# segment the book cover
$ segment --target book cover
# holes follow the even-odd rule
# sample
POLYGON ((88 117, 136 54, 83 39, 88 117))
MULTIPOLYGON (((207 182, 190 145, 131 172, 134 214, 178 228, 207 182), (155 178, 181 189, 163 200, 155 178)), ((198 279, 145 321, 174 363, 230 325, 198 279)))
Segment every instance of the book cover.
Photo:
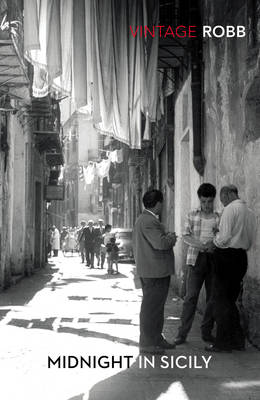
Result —
POLYGON ((1 373, 0 396, 3 400, 33 399, 62 400, 151 400, 258 399, 260 395, 259 253, 260 121, 259 105, 260 73, 260 0, 23 0, 0 0, 0 369, 1 373), (211 330, 203 333, 208 312, 213 319, 211 330), (226 213, 228 204, 240 206, 238 214, 226 213))

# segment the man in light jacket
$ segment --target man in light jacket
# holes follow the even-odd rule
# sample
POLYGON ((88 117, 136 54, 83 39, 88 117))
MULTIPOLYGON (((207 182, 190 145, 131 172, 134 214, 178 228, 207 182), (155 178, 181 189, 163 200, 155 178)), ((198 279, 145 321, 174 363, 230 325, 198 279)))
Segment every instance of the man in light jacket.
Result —
POLYGON ((133 233, 133 246, 137 270, 137 274, 140 278, 143 292, 143 296, 140 313, 140 353, 162 354, 165 349, 171 349, 176 346, 167 342, 162 335, 164 320, 164 306, 167 298, 170 280, 170 276, 174 273, 174 261, 173 248, 177 239, 175 233, 166 233, 164 227, 157 218, 161 214, 163 201, 163 194, 158 190, 150 190, 143 195, 143 204, 145 209, 136 221, 133 233))
POLYGON ((60 234, 58 229, 57 229, 55 225, 53 225, 52 230, 51 243, 53 252, 53 256, 56 257, 58 256, 58 252, 60 248, 60 234))

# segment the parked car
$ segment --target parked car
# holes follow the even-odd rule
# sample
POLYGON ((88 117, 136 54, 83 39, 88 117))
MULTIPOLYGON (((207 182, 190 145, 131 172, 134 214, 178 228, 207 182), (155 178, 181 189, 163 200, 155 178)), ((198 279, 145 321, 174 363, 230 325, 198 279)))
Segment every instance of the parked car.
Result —
POLYGON ((132 235, 132 229, 122 228, 117 228, 113 229, 113 233, 114 233, 116 238, 116 242, 119 248, 119 260, 135 261, 134 260, 133 250, 132 235))

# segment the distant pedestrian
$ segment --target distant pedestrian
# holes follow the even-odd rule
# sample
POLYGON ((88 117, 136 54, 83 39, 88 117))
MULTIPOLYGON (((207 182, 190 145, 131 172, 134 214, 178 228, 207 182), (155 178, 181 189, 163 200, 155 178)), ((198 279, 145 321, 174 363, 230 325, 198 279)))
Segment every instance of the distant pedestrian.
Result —
POLYGON ((76 229, 74 228, 69 228, 67 239, 67 250, 73 253, 76 252, 77 248, 77 236, 76 229))
POLYGON ((95 229, 95 236, 96 234, 95 241, 95 253, 97 260, 97 266, 100 266, 101 260, 101 245, 103 241, 103 235, 105 232, 105 228, 103 219, 99 219, 97 225, 97 226, 95 229))
POLYGON ((107 254, 107 250, 106 246, 110 239, 115 236, 112 232, 111 234, 112 226, 113 225, 107 224, 106 223, 104 232, 102 236, 102 240, 100 253, 101 261, 101 268, 103 269, 105 261, 107 254))
POLYGON ((64 254, 66 246, 66 242, 68 235, 68 231, 67 227, 63 226, 62 230, 60 234, 60 241, 61 249, 63 253, 64 254))
POLYGON ((118 257, 119 249, 116 243, 116 239, 115 237, 111 237, 109 242, 108 242, 106 246, 107 250, 107 254, 108 270, 108 274, 112 274, 114 271, 117 275, 119 273, 118 268, 118 257), (113 265, 115 264, 116 271, 113 270, 113 265))
POLYGON ((60 235, 59 231, 55 225, 53 225, 52 230, 51 242, 53 254, 54 257, 56 257, 58 256, 58 252, 60 248, 60 235))
POLYGON ((96 236, 94 228, 94 224, 93 220, 89 220, 88 222, 88 226, 83 229, 83 234, 85 246, 86 261, 86 265, 90 267, 90 268, 94 268, 94 260, 95 244, 95 240, 96 236))
POLYGON ((80 225, 80 229, 77 232, 77 237, 78 247, 81 258, 81 263, 84 263, 85 261, 85 242, 83 233, 85 226, 86 228, 86 223, 85 221, 81 221, 80 225))
POLYGON ((143 202, 145 209, 136 221, 133 233, 133 246, 137 272, 142 286, 143 296, 140 313, 140 353, 162 354, 165 349, 173 349, 175 345, 167 342, 162 334, 164 322, 164 308, 168 293, 170 281, 170 277, 174 272, 174 262, 173 247, 176 242, 176 237, 175 233, 166 233, 164 227, 159 221, 157 216, 161 214, 163 202, 163 195, 161 191, 157 190, 150 190, 143 195, 143 202))

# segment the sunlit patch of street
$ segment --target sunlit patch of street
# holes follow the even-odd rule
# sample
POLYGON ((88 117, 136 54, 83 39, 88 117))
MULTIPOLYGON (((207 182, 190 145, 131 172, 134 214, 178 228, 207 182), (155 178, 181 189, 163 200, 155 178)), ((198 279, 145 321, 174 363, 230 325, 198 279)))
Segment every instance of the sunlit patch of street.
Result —
MULTIPOLYGON (((260 388, 257 377, 260 358, 259 353, 249 346, 246 352, 241 353, 213 355, 208 362, 208 368, 202 367, 202 356, 206 357, 199 333, 199 315, 197 315, 189 342, 169 352, 164 360, 157 356, 149 359, 139 355, 139 314, 141 299, 141 288, 133 264, 119 264, 120 275, 108 275, 106 269, 90 269, 80 263, 79 257, 61 257, 50 259, 47 267, 2 293, 0 297, 0 315, 1 349, 0 358, 1 380, 1 396, 4 400, 33 399, 64 400, 122 400, 122 394, 125 400, 133 399, 166 400, 174 397, 181 400, 208 399, 209 394, 211 399, 249 399, 248 392, 252 393, 251 400, 258 400, 260 388), (231 378, 235 372, 236 380, 231 378), (211 394, 213 386, 215 397, 211 394)), ((165 311, 165 336, 170 340, 174 337, 179 323, 179 317, 182 303, 171 289, 165 311)))

